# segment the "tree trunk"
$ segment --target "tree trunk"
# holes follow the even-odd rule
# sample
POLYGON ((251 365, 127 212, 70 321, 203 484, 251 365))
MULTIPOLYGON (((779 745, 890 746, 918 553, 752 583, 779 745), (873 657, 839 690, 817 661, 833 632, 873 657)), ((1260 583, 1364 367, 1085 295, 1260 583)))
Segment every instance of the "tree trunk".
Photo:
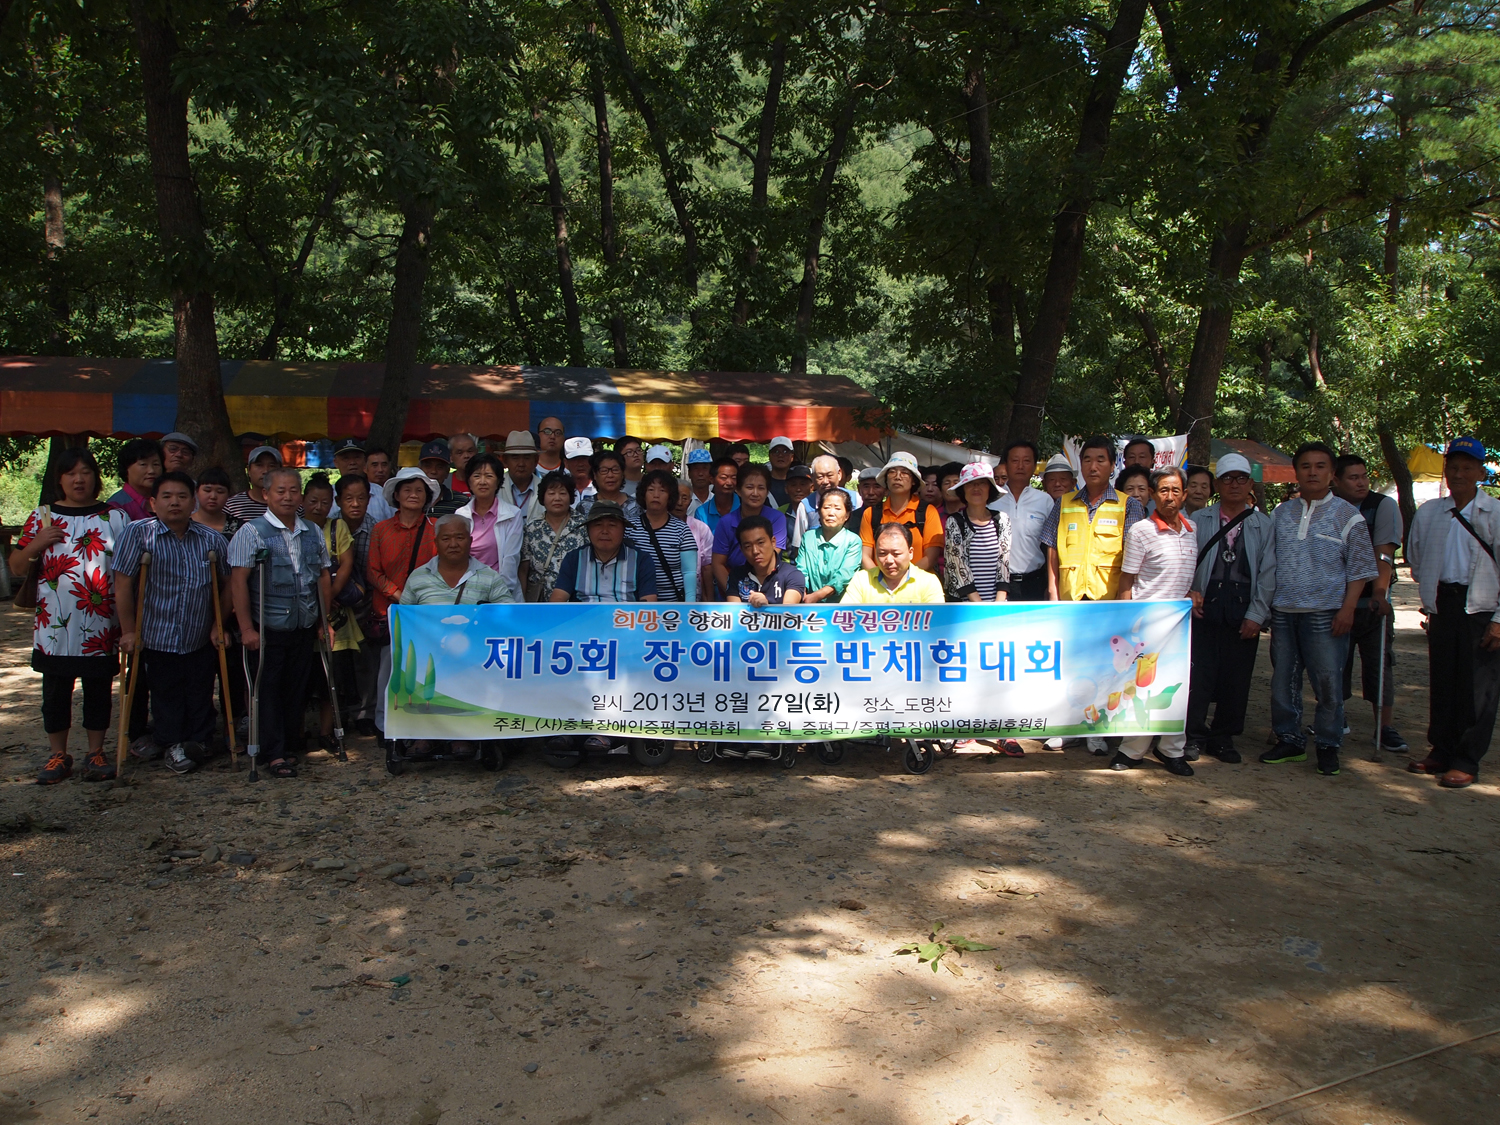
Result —
POLYGON ((1175 416, 1180 408, 1181 397, 1177 387, 1169 356, 1161 340, 1152 316, 1145 308, 1135 309, 1136 318, 1141 327, 1153 368, 1161 385, 1171 413, 1175 416))
POLYGON ((1008 440, 1038 440, 1056 363, 1063 341, 1082 264, 1088 213, 1092 204, 1096 178, 1108 147, 1112 117, 1138 42, 1148 0, 1120 0, 1114 25, 1110 28, 1082 115, 1067 188, 1068 198, 1054 217, 1052 245, 1041 300, 1023 350, 1016 391, 1011 402, 1001 402, 991 426, 992 432, 1005 431, 1008 440))
POLYGON ((131 0, 130 8, 139 43, 148 148, 155 189, 158 219, 172 290, 178 405, 176 428, 193 437, 199 445, 197 465, 223 467, 237 484, 244 483, 244 461, 231 429, 223 392, 212 291, 212 251, 205 236, 199 200, 189 156, 188 100, 183 90, 175 89, 172 70, 179 48, 174 28, 148 0, 131 0))
POLYGON ((992 183, 989 102, 983 71, 976 57, 966 71, 962 93, 965 106, 965 118, 969 142, 969 180, 974 187, 988 189, 992 183))
POLYGON ((619 18, 609 0, 595 0, 608 26, 628 89, 646 127, 683 240, 683 277, 691 296, 690 320, 695 326, 698 318, 696 303, 698 289, 698 236, 695 224, 689 211, 676 164, 672 157, 666 138, 630 58, 619 18))
MULTIPOLYGON (((1393 432, 1385 418, 1380 397, 1376 397, 1376 428, 1383 456, 1397 488, 1399 505, 1405 530, 1410 528, 1416 510, 1412 477, 1406 461, 1396 444, 1393 432)), ((1384 255, 1383 266, 1388 289, 1388 296, 1393 304, 1399 297, 1398 265, 1402 216, 1399 200, 1392 200, 1384 233, 1384 255)))
POLYGON ((1176 431, 1188 434, 1188 461, 1197 464, 1208 464, 1211 453, 1211 436, 1217 389, 1234 317, 1234 294, 1246 254, 1249 219, 1241 217, 1224 224, 1217 235, 1210 253, 1207 293, 1200 311, 1193 347, 1176 417, 1176 431))
POLYGON ((538 366, 540 362, 537 346, 529 324, 523 313, 515 285, 508 281, 505 285, 505 290, 508 308, 525 351, 528 363, 533 366, 538 366))
POLYGON ((49 354, 58 355, 67 354, 70 337, 69 329, 70 309, 64 254, 66 243, 64 204, 60 179, 50 171, 44 178, 44 217, 46 302, 50 318, 47 336, 49 354))
POLYGON ((799 287, 798 306, 795 321, 795 342, 791 365, 792 374, 806 374, 808 343, 814 312, 821 247, 831 193, 852 130, 855 108, 855 97, 852 92, 841 107, 819 182, 815 190, 804 253, 804 273, 799 287))
POLYGON ((550 128, 540 121, 540 112, 533 110, 533 119, 540 123, 539 137, 543 152, 549 200, 554 219, 555 245, 559 274, 559 284, 564 306, 569 366, 585 367, 580 310, 574 279, 569 243, 566 204, 550 128))
POLYGON ((434 207, 430 198, 423 197, 407 201, 403 208, 403 224, 393 274, 392 309, 385 350, 385 371, 376 411, 368 438, 370 444, 388 450, 395 459, 404 429, 423 322, 423 292, 430 265, 430 249, 434 220, 434 207))
POLYGON ((322 226, 331 214, 341 188, 341 177, 335 175, 329 183, 319 208, 313 216, 287 280, 289 285, 277 294, 270 329, 256 357, 262 360, 274 360, 279 346, 279 340, 295 297, 297 286, 302 277, 322 226))
MULTIPOLYGON (((608 100, 596 51, 589 67, 596 127, 600 201, 601 247, 606 266, 607 278, 611 292, 618 281, 617 275, 620 258, 617 227, 614 209, 612 141, 608 112, 608 100)), ((628 367, 628 346, 624 319, 611 297, 609 324, 614 363, 617 368, 628 367)), ((590 24, 590 40, 594 40, 594 27, 590 24)))
POLYGON ((744 257, 744 275, 732 314, 734 327, 744 327, 748 322, 750 307, 747 290, 759 258, 759 241, 763 234, 762 224, 768 199, 770 164, 774 149, 775 128, 784 81, 788 36, 779 32, 774 41, 765 96, 759 123, 757 146, 752 171, 751 220, 754 227, 753 235, 744 257))

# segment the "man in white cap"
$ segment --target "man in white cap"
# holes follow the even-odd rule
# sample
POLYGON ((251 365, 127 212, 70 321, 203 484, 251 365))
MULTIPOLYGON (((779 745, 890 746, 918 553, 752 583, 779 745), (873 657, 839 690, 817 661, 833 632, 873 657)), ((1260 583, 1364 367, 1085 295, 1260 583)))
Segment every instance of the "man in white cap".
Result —
POLYGON ((770 492, 776 507, 780 508, 787 504, 786 485, 787 471, 795 459, 795 449, 790 437, 779 435, 772 438, 768 447, 768 459, 770 467, 770 492))
POLYGON ((197 443, 188 435, 177 430, 163 436, 160 443, 162 451, 163 472, 183 472, 192 475, 192 468, 198 449, 197 443))
POLYGON ((591 440, 584 437, 574 437, 566 440, 563 446, 563 462, 573 479, 575 490, 574 509, 586 517, 598 492, 592 481, 592 459, 594 452, 591 440))
POLYGON ((640 438, 627 434, 618 439, 614 444, 614 451, 619 454, 624 465, 624 475, 620 489, 631 498, 635 498, 637 487, 644 474, 644 465, 645 461, 643 444, 640 438))
POLYGON ((1271 517, 1253 507, 1251 465, 1241 454, 1230 454, 1220 458, 1215 469, 1220 502, 1201 509, 1193 518, 1197 540, 1197 564, 1192 590, 1195 603, 1191 645, 1192 665, 1186 728, 1188 761, 1197 760, 1203 751, 1228 764, 1243 761, 1232 740, 1243 732, 1249 692, 1262 629, 1270 616, 1270 603, 1275 587, 1275 545, 1271 517), (1208 717, 1211 704, 1217 704, 1211 724, 1208 717))
POLYGON ((1076 475, 1071 465, 1063 454, 1056 454, 1047 462, 1042 475, 1043 491, 1055 501, 1059 498, 1076 487, 1076 475))
POLYGON ((942 553, 944 538, 940 508, 918 498, 917 491, 921 485, 921 470, 914 456, 906 451, 896 451, 876 477, 886 495, 880 503, 868 505, 858 516, 858 532, 864 545, 864 568, 872 571, 876 566, 876 542, 881 528, 890 523, 902 524, 911 531, 911 551, 914 564, 927 572, 935 572, 942 553))
POLYGON ((524 519, 529 520, 542 514, 538 482, 538 448, 530 432, 517 430, 509 432, 501 455, 507 471, 507 479, 502 483, 499 495, 509 503, 522 511, 524 519))
POLYGON ((247 461, 248 489, 229 498, 223 509, 230 515, 245 523, 264 515, 268 509, 263 484, 265 477, 271 470, 282 466, 282 457, 277 449, 269 445, 259 445, 250 451, 247 461))

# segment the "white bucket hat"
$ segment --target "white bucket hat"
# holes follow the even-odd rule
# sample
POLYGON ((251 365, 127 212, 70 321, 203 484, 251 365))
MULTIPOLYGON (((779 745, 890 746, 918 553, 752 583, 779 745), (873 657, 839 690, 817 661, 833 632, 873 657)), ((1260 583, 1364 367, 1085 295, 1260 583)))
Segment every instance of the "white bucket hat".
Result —
POLYGON ((397 489, 403 484, 412 480, 420 480, 426 485, 429 493, 429 505, 436 503, 439 498, 439 486, 420 467, 408 466, 401 469, 384 483, 382 490, 387 503, 393 508, 397 507, 395 495, 397 489))
POLYGON ((1053 456, 1046 464, 1042 474, 1044 477, 1053 472, 1066 472, 1072 476, 1076 476, 1075 470, 1064 455, 1059 453, 1053 456))
POLYGON ((964 466, 959 476, 957 483, 946 490, 950 494, 962 499, 966 485, 977 480, 987 481, 990 486, 986 504, 999 498, 1000 491, 995 481, 993 468, 985 462, 975 461, 964 466))
POLYGON ((888 488, 887 481, 887 475, 891 469, 898 468, 906 470, 912 474, 916 485, 921 485, 922 476, 920 467, 915 457, 910 453, 903 451, 898 451, 893 454, 885 465, 880 471, 876 478, 882 487, 888 488))

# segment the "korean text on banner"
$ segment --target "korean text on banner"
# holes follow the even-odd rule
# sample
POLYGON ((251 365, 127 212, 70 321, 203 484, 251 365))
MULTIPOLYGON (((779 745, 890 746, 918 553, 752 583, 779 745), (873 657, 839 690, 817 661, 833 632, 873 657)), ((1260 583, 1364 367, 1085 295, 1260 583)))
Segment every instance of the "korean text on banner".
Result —
POLYGON ((1189 660, 1190 601, 882 607, 799 606, 760 611, 740 606, 572 605, 392 606, 393 652, 386 730, 388 737, 468 740, 596 733, 652 738, 749 742, 892 737, 1037 737, 1181 732, 1185 722, 1189 660))

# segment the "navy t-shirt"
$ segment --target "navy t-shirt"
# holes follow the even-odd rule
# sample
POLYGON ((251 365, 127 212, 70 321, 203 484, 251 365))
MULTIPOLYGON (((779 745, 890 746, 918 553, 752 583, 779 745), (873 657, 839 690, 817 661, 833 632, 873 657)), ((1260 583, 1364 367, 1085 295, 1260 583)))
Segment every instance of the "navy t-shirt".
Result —
POLYGON ((771 604, 783 604, 787 591, 794 590, 805 596, 806 586, 804 575, 794 565, 781 561, 771 575, 762 582, 755 577, 748 565, 735 568, 730 571, 730 594, 747 601, 750 594, 758 592, 763 594, 771 604))

